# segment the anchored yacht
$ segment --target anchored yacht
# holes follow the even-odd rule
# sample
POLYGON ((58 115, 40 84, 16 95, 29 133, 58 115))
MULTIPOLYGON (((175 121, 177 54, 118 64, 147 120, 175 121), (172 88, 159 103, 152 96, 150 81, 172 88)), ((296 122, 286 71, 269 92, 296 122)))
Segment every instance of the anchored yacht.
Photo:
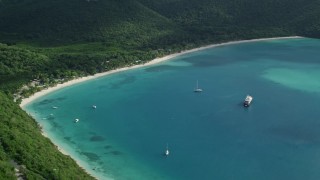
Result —
POLYGON ((247 95, 244 101, 243 105, 246 107, 250 106, 251 103, 253 99, 253 97, 249 95, 247 95))

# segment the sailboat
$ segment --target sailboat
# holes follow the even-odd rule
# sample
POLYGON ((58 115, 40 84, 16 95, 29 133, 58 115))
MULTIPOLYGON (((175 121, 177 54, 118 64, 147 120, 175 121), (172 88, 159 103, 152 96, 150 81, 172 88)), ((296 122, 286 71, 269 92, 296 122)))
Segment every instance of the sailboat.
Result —
POLYGON ((169 156, 168 143, 167 145, 165 153, 165 156, 169 156))
POLYGON ((196 89, 195 87, 194 92, 202 92, 203 90, 202 89, 198 87, 198 81, 197 79, 196 89))

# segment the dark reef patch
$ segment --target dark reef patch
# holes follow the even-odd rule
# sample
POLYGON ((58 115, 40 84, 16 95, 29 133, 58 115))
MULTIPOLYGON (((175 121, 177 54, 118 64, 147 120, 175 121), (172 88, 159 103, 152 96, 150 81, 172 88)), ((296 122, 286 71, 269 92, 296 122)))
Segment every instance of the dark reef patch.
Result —
POLYGON ((46 99, 41 101, 37 103, 35 104, 37 105, 44 105, 52 103, 54 100, 55 99, 46 99))
POLYGON ((105 144, 104 149, 108 150, 112 149, 112 146, 110 145, 106 145, 105 144))
POLYGON ((107 145, 103 147, 107 150, 108 150, 112 148, 112 146, 111 145, 107 145))
POLYGON ((115 83, 112 83, 110 88, 113 89, 117 89, 124 85, 132 83, 136 81, 136 77, 134 76, 124 76, 123 78, 115 83))
POLYGON ((47 120, 54 120, 55 118, 55 117, 51 115, 47 117, 47 120))
POLYGON ((64 139, 70 143, 75 144, 76 144, 72 139, 71 137, 66 137, 68 136, 64 137, 64 139))
POLYGON ((68 99, 65 97, 59 97, 54 99, 54 100, 58 101, 62 101, 68 99))
POLYGON ((89 139, 91 140, 89 141, 96 142, 104 141, 106 139, 104 137, 96 135, 97 136, 93 136, 89 139))
POLYGON ((45 99, 35 104, 38 106, 41 105, 45 105, 53 103, 58 101, 62 101, 68 98, 62 97, 57 97, 59 98, 51 99, 45 99))
POLYGON ((145 69, 146 72, 155 72, 166 71, 175 69, 177 67, 175 67, 168 65, 161 65, 157 66, 151 67, 145 69))
POLYGON ((115 150, 113 151, 112 151, 104 153, 105 154, 110 154, 115 156, 122 155, 124 154, 120 151, 115 150))
POLYGON ((85 156, 91 161, 99 161, 100 159, 100 158, 97 154, 89 152, 81 152, 80 154, 85 156))
POLYGON ((61 126, 57 123, 53 121, 50 121, 51 124, 53 128, 58 129, 62 129, 62 126, 61 126))
POLYGON ((292 144, 318 144, 320 141, 320 134, 318 130, 316 129, 311 128, 307 128, 292 126, 287 126, 285 127, 281 127, 273 128, 269 129, 269 132, 273 135, 292 144))
POLYGON ((68 141, 71 141, 71 137, 69 137, 65 136, 64 139, 68 141))
POLYGON ((110 154, 115 155, 121 155, 124 154, 120 151, 111 151, 110 154))

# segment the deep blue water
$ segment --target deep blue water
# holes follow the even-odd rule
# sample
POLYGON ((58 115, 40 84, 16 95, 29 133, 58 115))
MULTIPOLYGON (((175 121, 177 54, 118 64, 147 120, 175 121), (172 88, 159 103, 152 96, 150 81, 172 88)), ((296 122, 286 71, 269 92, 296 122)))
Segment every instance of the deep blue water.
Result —
POLYGON ((298 39, 272 40, 239 44, 219 47, 184 55, 160 64, 110 75, 62 89, 40 98, 25 108, 42 124, 51 139, 70 152, 72 157, 86 162, 86 168, 99 175, 102 180, 108 177, 119 179, 171 179, 192 180, 196 179, 243 180, 257 179, 261 180, 282 179, 320 179, 320 50, 320 40, 302 38, 298 39), (242 102, 248 93, 254 97, 252 106, 244 109, 242 102), (204 91, 200 93, 193 93, 197 80, 204 91), (171 155, 166 158, 163 154, 168 143, 171 155), (73 123, 76 118, 81 120, 77 123, 73 123), (98 109, 93 109, 91 105, 96 105, 98 109))

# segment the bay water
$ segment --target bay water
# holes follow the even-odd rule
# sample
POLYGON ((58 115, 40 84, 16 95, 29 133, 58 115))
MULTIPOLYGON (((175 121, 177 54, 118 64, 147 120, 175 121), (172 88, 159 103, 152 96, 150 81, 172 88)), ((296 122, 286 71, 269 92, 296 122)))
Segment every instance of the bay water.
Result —
POLYGON ((84 163, 85 168, 96 175, 100 179, 131 179, 135 180, 166 179, 191 180, 195 179, 244 180, 257 179, 261 180, 280 179, 320 179, 320 40, 304 38, 271 40, 222 46, 186 54, 158 64, 117 73, 91 80, 58 90, 34 101, 25 107, 26 111, 35 117, 51 140, 60 147, 70 153, 71 157, 84 163), (254 97, 251 107, 244 108, 242 104, 244 99, 248 94, 254 97), (197 82, 204 92, 198 93, 193 92, 197 82), (168 157, 164 156, 167 144, 170 152, 168 157), (80 119, 76 124, 75 119, 80 119))

